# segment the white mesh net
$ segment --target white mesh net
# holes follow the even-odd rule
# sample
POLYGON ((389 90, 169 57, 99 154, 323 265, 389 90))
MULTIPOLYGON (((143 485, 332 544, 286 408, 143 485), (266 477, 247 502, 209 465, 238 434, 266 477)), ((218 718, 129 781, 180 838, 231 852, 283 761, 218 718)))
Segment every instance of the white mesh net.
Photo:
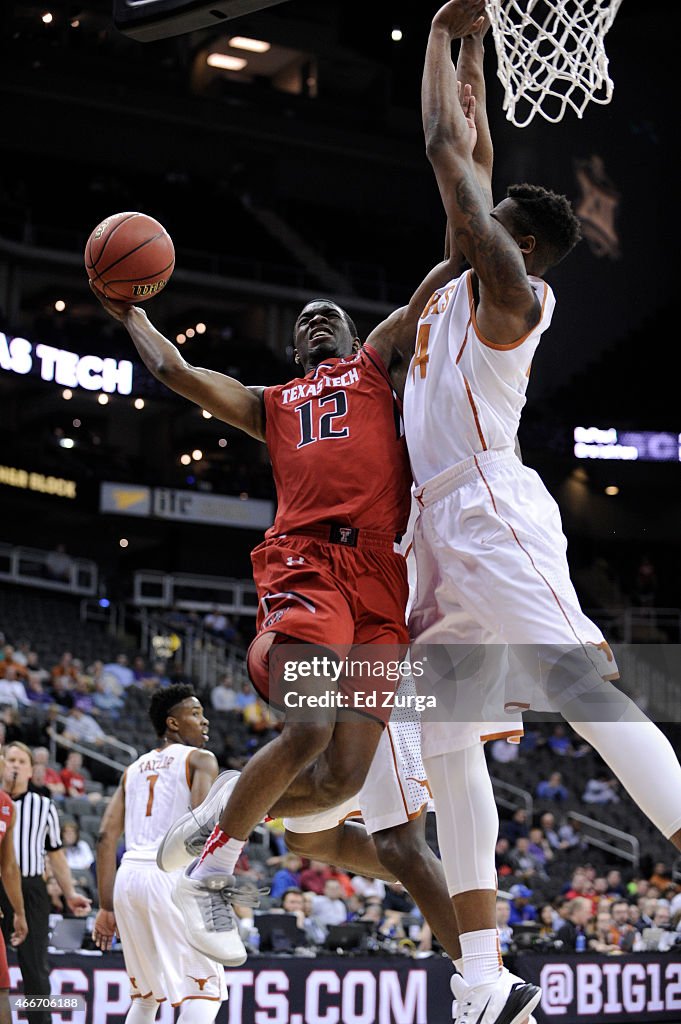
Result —
POLYGON ((603 45, 622 0, 487 0, 487 12, 491 22, 498 59, 498 76, 505 90, 504 109, 509 120, 519 127, 527 126, 538 112, 550 122, 560 122, 569 104, 581 119, 585 106, 591 101, 605 105, 611 100, 613 84, 608 74, 608 59, 603 45))

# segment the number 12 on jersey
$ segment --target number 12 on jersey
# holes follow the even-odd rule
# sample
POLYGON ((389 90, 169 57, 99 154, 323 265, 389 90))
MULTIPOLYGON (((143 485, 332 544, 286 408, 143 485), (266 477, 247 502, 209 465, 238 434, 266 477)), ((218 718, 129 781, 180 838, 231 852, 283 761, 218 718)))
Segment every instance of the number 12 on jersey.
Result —
POLYGON ((348 426, 337 428, 335 423, 347 414, 348 409, 346 392, 342 389, 319 398, 313 399, 295 408, 300 420, 300 442, 296 445, 298 449, 321 440, 328 440, 349 437, 349 430, 348 426), (322 407, 330 406, 327 411, 321 412, 322 407))

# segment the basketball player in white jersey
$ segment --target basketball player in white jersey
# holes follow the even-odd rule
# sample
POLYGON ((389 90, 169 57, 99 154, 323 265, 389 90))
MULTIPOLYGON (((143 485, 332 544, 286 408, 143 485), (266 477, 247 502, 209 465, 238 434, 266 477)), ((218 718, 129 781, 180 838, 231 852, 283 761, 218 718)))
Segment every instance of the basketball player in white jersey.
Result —
POLYGON ((96 865, 100 906, 92 935, 99 949, 109 949, 115 933, 120 936, 133 1002, 126 1018, 127 1024, 152 1024, 160 1003, 166 1000, 180 1009, 179 1024, 211 1024, 227 996, 223 966, 208 959, 187 943, 185 922, 170 897, 177 876, 159 871, 156 862, 157 849, 171 822, 185 815, 188 807, 195 807, 222 782, 228 791, 230 779, 239 777, 237 772, 222 774, 217 783, 218 767, 215 756, 203 748, 208 738, 208 722, 190 685, 174 685, 154 692, 148 712, 159 739, 157 748, 144 754, 128 767, 104 815, 97 841, 96 865), (126 852, 116 873, 116 847, 124 831, 126 852))
MULTIPOLYGON (((443 696, 455 689, 466 709, 476 692, 488 698, 502 668, 507 669, 501 703, 492 699, 477 723, 465 715, 422 724, 424 761, 435 801, 440 847, 459 926, 466 985, 456 986, 459 1024, 516 1024, 536 1001, 519 1008, 517 987, 500 973, 494 910, 496 883, 494 856, 498 820, 481 741, 495 733, 489 722, 526 708, 557 711, 595 748, 655 825, 681 849, 681 769, 667 738, 607 680, 617 678, 617 667, 599 629, 583 614, 569 576, 565 541, 557 506, 534 471, 522 465, 513 450, 533 355, 554 310, 554 295, 542 276, 565 256, 579 239, 579 225, 566 199, 537 186, 514 186, 495 208, 491 199, 492 149, 484 106, 483 56, 484 0, 452 0, 435 15, 429 37, 422 91, 423 119, 427 148, 456 243, 473 268, 435 293, 422 314, 405 392, 405 428, 421 514, 416 526, 417 596, 410 624, 415 641, 437 654, 443 696), (451 42, 462 37, 457 74, 477 99, 477 144, 471 155, 467 126, 457 99, 457 75, 451 60, 451 42), (469 669, 472 648, 482 671, 469 669)), ((504 731, 510 733, 521 725, 511 714, 504 731)))

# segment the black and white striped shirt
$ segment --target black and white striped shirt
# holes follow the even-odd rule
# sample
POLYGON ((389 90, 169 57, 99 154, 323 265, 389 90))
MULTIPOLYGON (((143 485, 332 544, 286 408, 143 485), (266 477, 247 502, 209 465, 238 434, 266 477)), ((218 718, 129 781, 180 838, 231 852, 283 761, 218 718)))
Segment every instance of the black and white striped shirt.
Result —
POLYGON ((54 802, 48 797, 32 791, 23 794, 13 798, 16 814, 14 830, 14 844, 17 861, 23 877, 42 876, 45 866, 45 852, 51 852, 62 847, 58 814, 54 802))

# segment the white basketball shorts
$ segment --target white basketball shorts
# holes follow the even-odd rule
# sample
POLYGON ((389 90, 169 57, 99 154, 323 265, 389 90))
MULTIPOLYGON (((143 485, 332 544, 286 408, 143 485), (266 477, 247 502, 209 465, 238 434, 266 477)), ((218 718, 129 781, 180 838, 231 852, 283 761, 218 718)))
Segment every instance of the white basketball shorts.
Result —
POLYGON ((443 473, 414 491, 421 511, 413 532, 418 584, 410 621, 413 666, 424 656, 429 667, 425 681, 417 679, 419 691, 437 696, 439 708, 425 712, 421 723, 424 758, 464 748, 479 740, 522 734, 522 710, 557 711, 569 701, 602 686, 602 680, 618 678, 617 666, 599 628, 583 613, 570 578, 559 508, 536 473, 522 464, 511 449, 481 453, 443 473))
POLYGON ((171 898, 171 892, 177 879, 177 873, 164 873, 157 866, 155 861, 127 852, 116 875, 114 894, 114 911, 123 949, 126 971, 130 979, 131 999, 152 997, 160 1002, 167 999, 175 1007, 185 1000, 200 998, 219 1002, 227 999, 223 965, 210 960, 190 946, 186 937, 186 924, 171 898))
POLYGON ((421 753, 421 727, 419 714, 409 703, 409 698, 417 694, 413 679, 402 680, 396 695, 396 705, 404 703, 404 707, 396 706, 381 737, 361 792, 340 805, 318 814, 283 819, 286 829, 292 832, 310 834, 334 828, 348 818, 362 818, 369 834, 405 823, 417 817, 426 809, 433 809, 421 753))

